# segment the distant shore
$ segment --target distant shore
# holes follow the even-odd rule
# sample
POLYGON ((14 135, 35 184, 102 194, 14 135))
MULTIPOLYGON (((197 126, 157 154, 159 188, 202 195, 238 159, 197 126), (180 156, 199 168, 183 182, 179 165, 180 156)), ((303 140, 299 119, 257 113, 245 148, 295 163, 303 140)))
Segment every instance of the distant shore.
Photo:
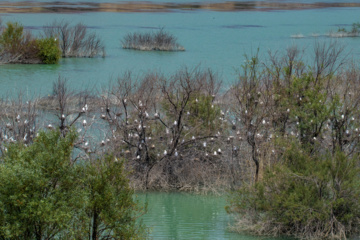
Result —
POLYGON ((237 1, 217 2, 199 2, 187 3, 169 2, 165 3, 145 2, 130 2, 108 3, 100 3, 78 2, 73 3, 57 1, 51 2, 0 2, 0 13, 60 13, 93 12, 167 12, 183 10, 185 11, 198 10, 221 11, 265 11, 288 10, 298 10, 341 7, 360 7, 360 3, 340 2, 342 3, 305 3, 283 2, 263 2, 253 1, 241 2, 237 1))

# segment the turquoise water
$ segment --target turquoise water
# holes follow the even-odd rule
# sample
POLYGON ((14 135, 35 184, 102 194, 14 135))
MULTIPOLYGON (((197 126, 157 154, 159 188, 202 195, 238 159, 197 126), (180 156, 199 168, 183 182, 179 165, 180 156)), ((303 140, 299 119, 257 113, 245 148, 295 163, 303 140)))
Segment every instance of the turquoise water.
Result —
MULTIPOLYGON (((157 70, 169 75, 183 66, 193 67, 198 66, 211 68, 219 73, 227 87, 236 77, 236 71, 244 61, 244 53, 252 54, 260 47, 260 56, 265 56, 269 49, 275 51, 294 44, 310 50, 315 40, 310 34, 315 33, 324 34, 340 25, 348 26, 359 21, 359 8, 330 8, 298 11, 246 12, 180 11, 168 13, 93 13, 71 14, 0 14, 4 21, 17 21, 38 34, 42 26, 55 20, 64 19, 75 23, 82 22, 103 37, 108 57, 91 59, 62 59, 59 65, 0 65, 0 97, 6 93, 13 94, 21 89, 29 96, 36 94, 45 95, 51 93, 52 83, 60 76, 67 78, 73 88, 93 88, 98 89, 129 69, 138 75, 150 70, 157 70), (143 52, 122 49, 120 41, 125 34, 134 31, 147 31, 162 27, 178 37, 178 41, 186 48, 185 52, 143 52), (291 34, 303 34, 305 38, 297 39, 291 38, 291 34)), ((224 209, 225 197, 203 196, 175 193, 149 193, 138 195, 142 201, 148 201, 149 211, 142 219, 152 230, 151 236, 156 239, 259 239, 231 233, 226 230, 230 220, 224 209)), ((359 38, 345 38, 337 40, 343 44, 355 59, 360 59, 359 38)), ((324 41, 329 39, 321 35, 318 40, 324 41)))
MULTIPOLYGON (((358 8, 328 8, 330 9, 266 12, 223 12, 201 11, 185 11, 166 13, 94 13, 72 14, 9 14, 1 16, 4 21, 18 21, 35 32, 40 32, 40 27, 57 19, 65 19, 72 22, 83 22, 103 37, 108 57, 93 59, 63 59, 58 66, 9 65, 1 66, 0 85, 0 94, 14 89, 23 88, 30 92, 35 91, 44 95, 50 91, 53 82, 60 75, 68 79, 75 88, 86 86, 100 86, 107 83, 127 70, 140 74, 150 70, 158 70, 167 74, 171 73, 184 66, 193 67, 201 64, 202 67, 209 67, 218 72, 222 76, 224 83, 229 84, 236 78, 236 71, 243 62, 245 53, 255 52, 258 47, 263 55, 270 49, 275 51, 294 44, 310 49, 315 40, 309 36, 313 33, 324 34, 332 29, 337 29, 337 25, 341 24, 348 25, 358 20, 358 8), (164 28, 178 37, 178 41, 186 48, 186 52, 145 52, 122 49, 120 41, 127 32, 138 31, 148 31, 159 26, 164 28), (301 39, 292 39, 290 35, 302 33, 305 37, 301 39)), ((337 40, 346 46, 358 60, 360 55, 359 38, 347 38, 337 40)), ((327 40, 327 38, 319 36, 319 40, 327 40)))

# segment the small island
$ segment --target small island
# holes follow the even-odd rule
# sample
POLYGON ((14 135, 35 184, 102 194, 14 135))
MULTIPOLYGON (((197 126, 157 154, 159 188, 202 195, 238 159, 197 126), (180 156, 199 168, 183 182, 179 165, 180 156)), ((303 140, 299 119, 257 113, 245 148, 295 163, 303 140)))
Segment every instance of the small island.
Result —
POLYGON ((139 32, 132 33, 128 33, 121 42, 123 49, 130 49, 146 51, 185 51, 184 47, 177 43, 177 38, 171 34, 165 31, 161 27, 157 32, 137 33, 139 32))
POLYGON ((20 23, 14 22, 7 22, 4 27, 0 18, 0 64, 54 64, 58 63, 61 57, 88 57, 105 56, 105 49, 101 39, 95 33, 87 31, 87 26, 80 23, 73 26, 69 23, 64 21, 56 22, 44 27, 43 33, 36 37, 29 31, 24 29, 24 28, 20 23))

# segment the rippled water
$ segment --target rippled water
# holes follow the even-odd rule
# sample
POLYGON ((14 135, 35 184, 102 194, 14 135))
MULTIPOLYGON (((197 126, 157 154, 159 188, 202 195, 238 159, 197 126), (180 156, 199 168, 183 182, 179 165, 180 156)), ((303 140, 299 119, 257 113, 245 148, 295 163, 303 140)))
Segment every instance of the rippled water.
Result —
MULTIPOLYGON (((64 14, 0 14, 4 21, 17 21, 21 23, 28 29, 40 34, 42 26, 55 20, 64 19, 75 23, 82 22, 102 36, 106 47, 107 58, 83 59, 62 59, 58 65, 0 65, 0 96, 6 93, 12 94, 22 88, 30 97, 34 94, 46 95, 50 93, 53 81, 57 79, 59 75, 68 79, 73 88, 80 88, 107 85, 110 81, 128 70, 138 74, 151 70, 158 70, 166 74, 170 74, 183 66, 194 67, 198 65, 211 68, 220 74, 226 86, 236 79, 236 71, 244 61, 244 53, 254 53, 260 47, 260 56, 264 56, 269 49, 275 51, 294 44, 310 49, 315 40, 310 34, 316 33, 320 34, 319 40, 329 40, 323 35, 331 30, 336 30, 338 26, 349 26, 354 22, 359 21, 359 10, 355 8, 330 8, 295 11, 245 12, 180 11, 167 13, 98 13, 64 14), (178 41, 186 48, 186 52, 145 52, 121 49, 120 41, 126 33, 134 31, 147 31, 162 27, 178 37, 178 41), (305 38, 295 39, 290 37, 295 34, 302 34, 305 38)), ((158 239, 257 239, 249 236, 242 236, 226 231, 230 219, 224 211, 225 201, 224 197, 204 196, 198 196, 176 193, 149 193, 138 195, 142 201, 148 201, 150 212, 143 217, 144 221, 152 230, 151 236, 158 239)), ((355 59, 360 59, 359 38, 337 39, 341 44, 345 45, 355 59)), ((301 2, 313 2, 309 0, 301 2)), ((337 2, 333 0, 325 2, 337 2)))

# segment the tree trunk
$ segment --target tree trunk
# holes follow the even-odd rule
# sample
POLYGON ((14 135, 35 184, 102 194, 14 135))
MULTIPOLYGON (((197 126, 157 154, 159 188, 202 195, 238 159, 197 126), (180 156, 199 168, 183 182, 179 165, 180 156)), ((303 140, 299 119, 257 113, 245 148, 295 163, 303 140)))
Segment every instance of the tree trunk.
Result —
POLYGON ((92 227, 92 240, 97 240, 98 238, 98 216, 99 218, 97 210, 94 210, 93 222, 92 227))

